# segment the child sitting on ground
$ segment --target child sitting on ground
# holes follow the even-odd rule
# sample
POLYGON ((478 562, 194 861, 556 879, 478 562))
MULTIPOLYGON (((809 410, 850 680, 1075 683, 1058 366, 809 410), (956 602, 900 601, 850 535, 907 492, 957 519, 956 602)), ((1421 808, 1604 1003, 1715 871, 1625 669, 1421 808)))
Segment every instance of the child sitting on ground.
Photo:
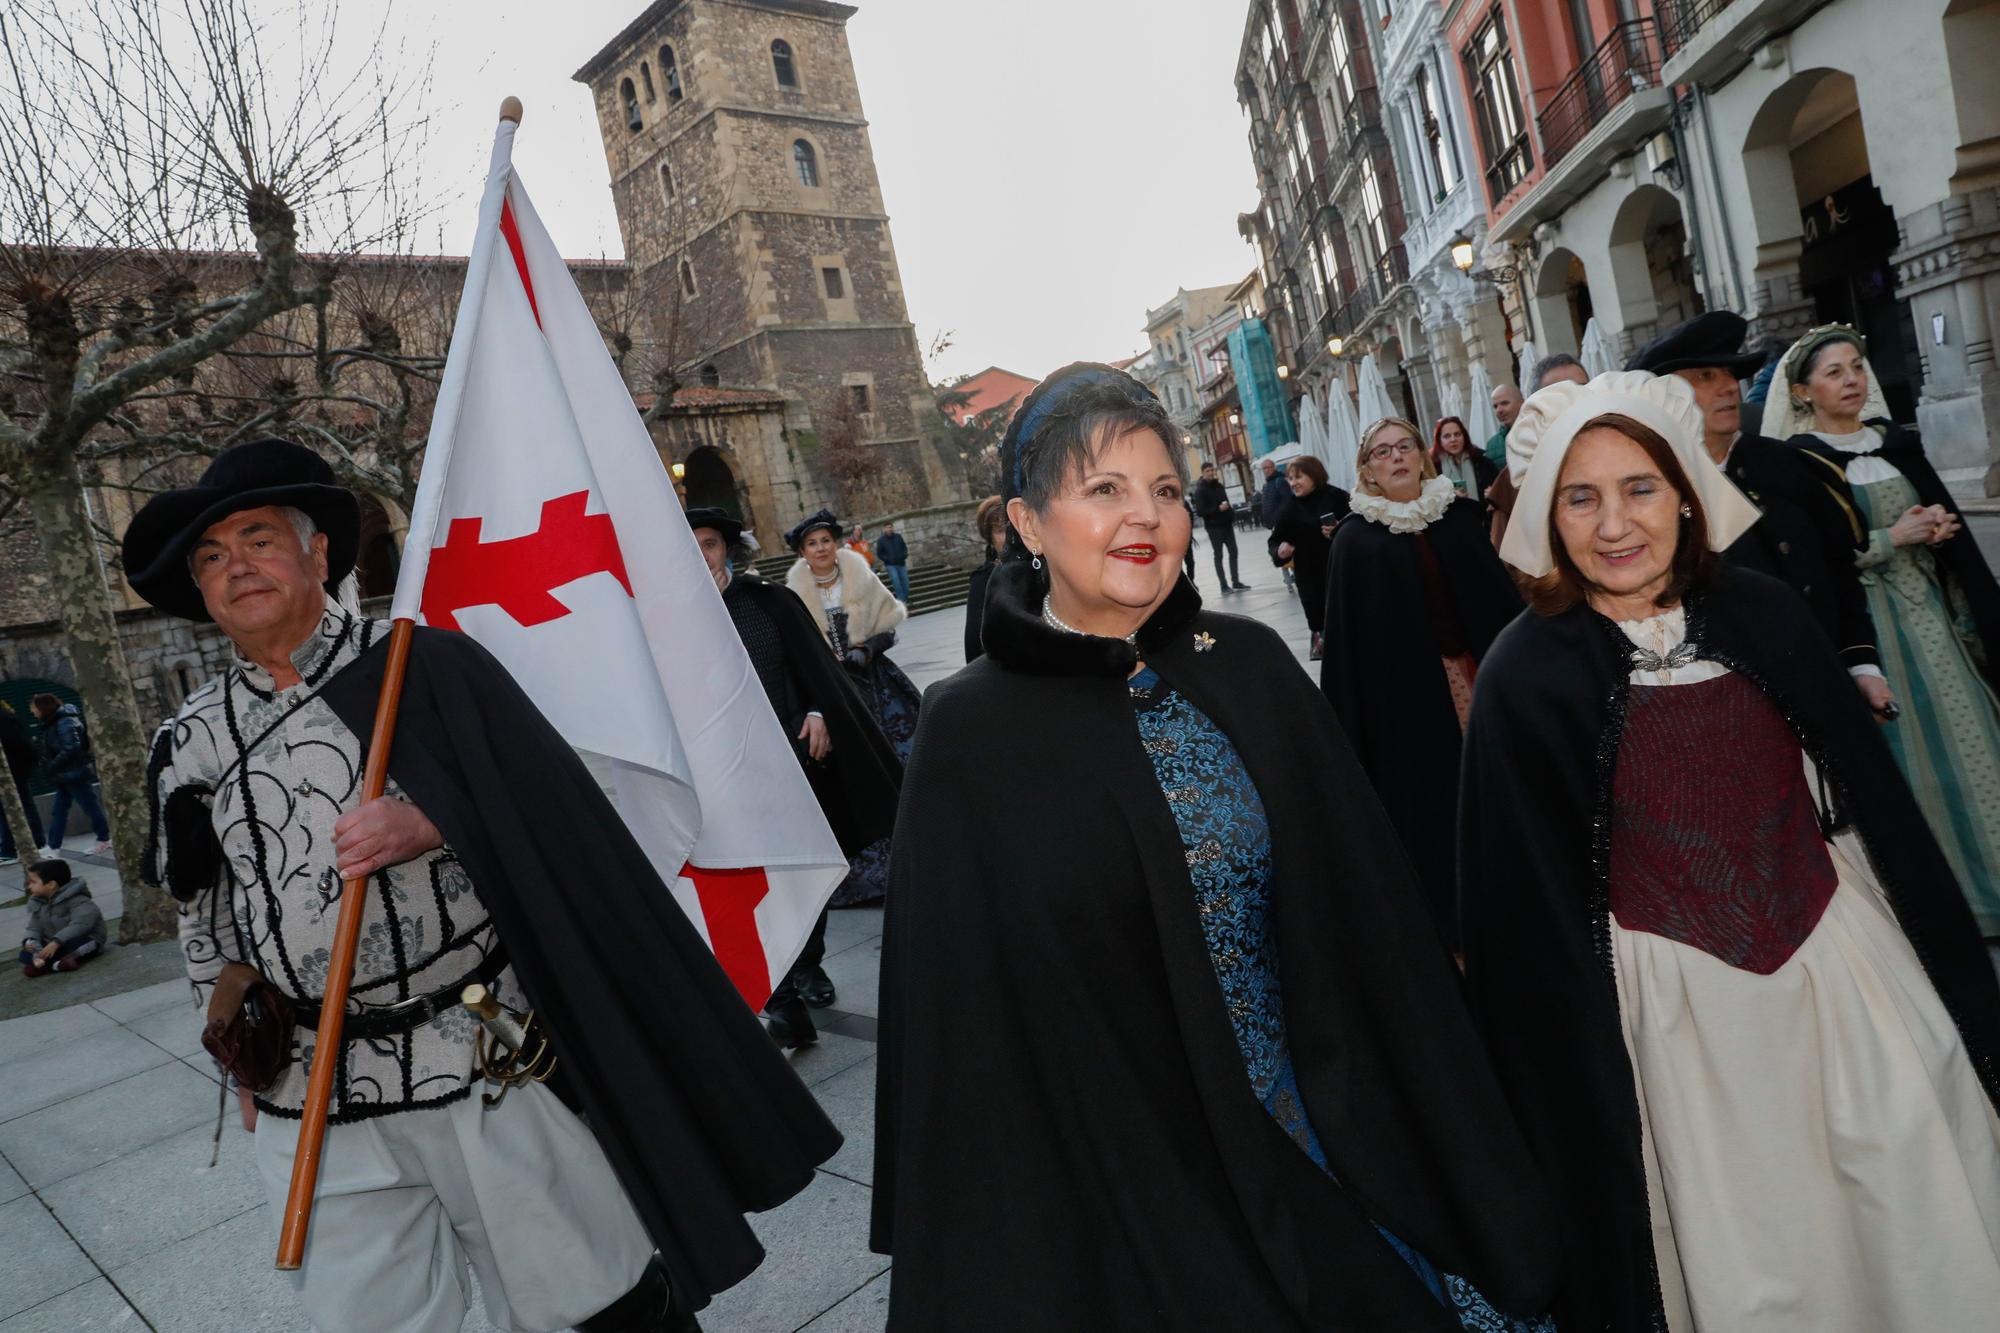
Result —
POLYGON ((104 948, 108 937, 104 918, 83 880, 73 878, 68 862, 52 858, 31 865, 26 878, 29 892, 28 931, 19 955, 25 977, 33 980, 51 971, 72 972, 104 948))

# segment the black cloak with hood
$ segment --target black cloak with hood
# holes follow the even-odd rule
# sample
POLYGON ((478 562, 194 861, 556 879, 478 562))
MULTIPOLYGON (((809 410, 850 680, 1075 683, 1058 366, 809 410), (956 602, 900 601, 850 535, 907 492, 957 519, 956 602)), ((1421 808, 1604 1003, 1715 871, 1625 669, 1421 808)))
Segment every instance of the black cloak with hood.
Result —
POLYGON ((1337 527, 1328 560, 1321 684, 1419 873, 1440 937, 1448 949, 1457 945, 1455 816, 1463 736, 1440 657, 1447 647, 1481 661, 1494 639, 1522 609, 1521 596, 1489 541, 1484 506, 1474 499, 1458 498, 1421 533, 1401 533, 1352 513, 1337 527), (1451 605, 1435 607, 1418 543, 1427 545, 1451 605), (1441 643, 1440 621, 1455 633, 1456 643, 1441 643))
POLYGON ((1001 562, 990 576, 982 658, 928 691, 908 771, 884 935, 872 1246, 895 1257, 890 1326, 910 1330, 1354 1330, 1454 1330, 1458 1325, 1372 1225, 1378 1222, 1508 1310, 1546 1309, 1558 1281, 1554 1226, 1537 1175, 1503 1102, 1406 860, 1324 700, 1275 632, 1251 620, 1205 612, 1184 579, 1130 643, 1053 631, 1039 617, 1046 578, 1021 562, 1001 562), (1178 828, 1142 743, 1126 679, 1140 657, 1231 737, 1262 797, 1273 846, 1271 895, 1290 1045, 1302 1094, 1334 1175, 1319 1170, 1253 1093, 1209 954, 1178 828))
MULTIPOLYGON (((1581 603, 1558 616, 1523 615, 1500 635, 1482 666, 1468 735, 1460 830, 1462 935, 1473 1006, 1510 1100, 1555 1193, 1571 1274, 1556 1315, 1559 1328, 1637 1333, 1664 1329, 1642 1158, 1640 1115, 1621 1023, 1609 934, 1610 812, 1634 648, 1616 624, 1581 603)), ((1856 828, 1895 916, 1956 1025, 1989 1099, 2000 1095, 2000 987, 1964 899, 1878 728, 1806 604, 1782 583, 1723 564, 1711 585, 1686 597, 1687 642, 1756 685, 1777 705, 1822 776, 1823 826, 1856 828)))

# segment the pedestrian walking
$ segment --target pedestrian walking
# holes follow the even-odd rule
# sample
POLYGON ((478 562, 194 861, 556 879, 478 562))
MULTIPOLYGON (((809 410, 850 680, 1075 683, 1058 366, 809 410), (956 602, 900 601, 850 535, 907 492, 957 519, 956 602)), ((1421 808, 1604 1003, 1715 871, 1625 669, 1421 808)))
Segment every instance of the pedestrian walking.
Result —
POLYGON ((1219 478, 1218 469, 1214 463, 1203 463, 1199 479, 1192 488, 1191 501, 1195 512, 1200 518, 1212 551, 1219 585, 1222 591, 1247 590, 1249 586, 1241 581, 1235 532, 1236 510, 1219 478), (1228 553, 1228 570, 1224 568, 1224 550, 1228 553))
POLYGON ((1438 420, 1433 429, 1430 457, 1433 468, 1438 474, 1449 479, 1462 495, 1481 501, 1498 476, 1498 468, 1488 460, 1483 452, 1472 447, 1468 430, 1462 418, 1449 416, 1438 420))
POLYGON ((994 566, 1004 555, 1008 540, 1008 527, 1003 498, 993 494, 981 501, 975 511, 974 521, 982 546, 982 564, 969 576, 964 639, 965 662, 969 663, 982 654, 981 629, 986 592, 994 566))
POLYGON ((1915 431, 1891 423, 1860 335, 1844 325, 1814 328, 1789 348, 1774 379, 1764 417, 1764 434, 1785 434, 1826 469, 1828 481, 1865 534, 1853 556, 1879 643, 1881 667, 1902 715, 1886 728, 1886 741, 1968 898, 1984 935, 2000 957, 2000 697, 2000 588, 1915 431))
POLYGON ((67 704, 51 693, 40 693, 30 701, 41 726, 39 746, 42 771, 55 790, 48 827, 47 857, 56 858, 61 851, 72 804, 88 818, 96 840, 90 852, 101 855, 111 849, 109 826, 96 790, 98 780, 89 734, 80 710, 73 704, 67 704))
MULTIPOLYGON (((886 653, 896 640, 895 627, 907 617, 907 607, 891 595, 859 555, 838 545, 839 521, 824 507, 786 533, 786 543, 799 557, 788 571, 786 584, 809 612, 823 638, 859 692, 864 704, 902 763, 907 761, 921 702, 920 693, 886 653)), ((891 840, 884 836, 849 858, 851 870, 831 898, 833 907, 880 901, 888 889, 891 840)))
POLYGON ((849 530, 845 544, 847 549, 861 557, 872 571, 877 563, 877 557, 871 545, 865 538, 865 531, 861 525, 857 524, 849 530))
POLYGON ((1490 401, 1500 427, 1484 444, 1483 453, 1498 471, 1506 469, 1506 438, 1524 400, 1519 389, 1511 383, 1502 383, 1491 390, 1490 401))
POLYGON ((1479 664, 1497 635, 1522 609, 1521 597, 1488 540, 1483 507, 1433 471, 1415 423, 1394 417, 1372 424, 1361 436, 1352 514, 1336 528, 1328 557, 1321 683, 1415 868, 1441 943, 1456 952, 1458 941, 1456 809, 1462 744, 1479 664))
POLYGON ((1579 1329, 1929 1330, 1985 1327, 2000 1304, 2000 1119, 2000 988, 1946 862, 1860 697, 1801 599, 1777 581, 1717 559, 1759 516, 1702 449, 1701 412, 1683 380, 1621 372, 1535 394, 1508 441, 1520 498, 1501 555, 1532 582, 1530 605, 1486 655, 1467 739, 1460 854, 1466 984, 1514 1108, 1554 1190, 1569 1253, 1559 1325, 1579 1329), (1828 834, 1852 825, 1860 843, 1828 834))
POLYGON ((463 1322, 473 1267, 489 1319, 515 1330, 689 1330, 712 1292, 754 1271, 764 1254, 743 1218, 800 1192, 840 1142, 575 752, 484 649, 463 633, 415 630, 388 769, 393 795, 362 802, 363 745, 381 693, 390 626, 350 613, 328 594, 355 566, 361 511, 321 458, 297 444, 265 439, 225 450, 193 486, 156 494, 130 522, 122 562, 134 590, 163 612, 221 629, 237 660, 193 693, 156 738, 148 769, 154 818, 144 877, 178 898, 186 970, 255 1126, 255 1160, 275 1219, 288 1199, 310 1059, 337 1061, 309 1238, 294 1284, 314 1328, 448 1333, 463 1322), (536 1080, 492 1092, 462 991, 471 983, 533 1022, 554 1053, 556 1090, 536 1080), (335 932, 330 897, 354 876, 370 878, 348 1012, 337 1052, 313 1043, 335 932), (253 983, 291 999, 262 1009, 263 1022, 306 1029, 250 1044, 242 997, 253 983))
MULTIPOLYGON (((1257 493, 1257 505, 1260 512, 1259 522, 1267 529, 1275 526, 1279 515, 1292 496, 1286 476, 1269 457, 1259 461, 1264 480, 1257 493)), ((1295 592, 1295 578, 1290 565, 1283 565, 1283 578, 1288 593, 1295 592)))
POLYGON ((32 980, 55 972, 73 972, 102 951, 108 942, 108 927, 85 882, 75 877, 68 863, 57 858, 34 863, 27 871, 28 908, 27 929, 18 957, 25 977, 32 980))
POLYGON ((1703 416, 1703 445, 1709 456, 1762 512, 1762 518, 1722 554, 1730 563, 1778 578, 1802 596, 1871 707, 1886 716, 1899 708, 1882 672, 1875 628, 1853 552, 1866 542, 1866 531, 1835 492, 1840 483, 1834 467, 1818 455, 1746 430, 1739 377, 1756 373, 1766 358, 1742 351, 1747 320, 1729 311, 1710 311, 1671 330, 1635 354, 1627 369, 1675 375, 1689 383, 1703 416))
POLYGON ((1558 1280, 1554 1224, 1399 851, 1377 835, 1385 817, 1324 703, 1278 636, 1250 619, 1205 612, 1178 570, 1190 530, 1173 424, 1150 391, 1109 366, 1060 370, 1026 399, 1003 441, 1001 471, 1023 556, 997 567, 989 593, 985 656, 931 691, 911 766, 885 932, 872 1245, 895 1258, 891 1329, 1539 1329, 1558 1280))
MULTIPOLYGON (((688 509, 686 517, 780 726, 790 738, 820 808, 846 856, 852 857, 892 833, 902 765, 845 672, 841 670, 800 599, 785 589, 734 574, 734 562, 744 556, 741 521, 717 507, 688 509)), ((830 1007, 838 996, 823 966, 827 917, 823 910, 798 959, 764 1006, 767 1028, 780 1046, 790 1049, 813 1043, 818 1037, 808 1009, 830 1007)))
POLYGON ((896 531, 893 521, 882 524, 880 534, 875 545, 874 552, 889 580, 890 587, 897 599, 907 605, 910 594, 907 541, 896 531))
MULTIPOLYGON (((0 756, 4 757, 9 776, 15 787, 27 821, 31 850, 41 848, 45 836, 37 803, 30 787, 32 773, 38 762, 39 751, 10 704, 0 700, 0 756)), ((0 819, 0 865, 16 864, 20 859, 10 824, 0 819)))
POLYGON ((1291 494, 1270 532, 1266 544, 1275 565, 1290 564, 1311 637, 1310 658, 1318 661, 1322 654, 1322 633, 1326 600, 1325 567, 1335 525, 1350 512, 1350 494, 1330 484, 1325 467, 1317 458, 1307 455, 1289 461, 1285 475, 1291 494))

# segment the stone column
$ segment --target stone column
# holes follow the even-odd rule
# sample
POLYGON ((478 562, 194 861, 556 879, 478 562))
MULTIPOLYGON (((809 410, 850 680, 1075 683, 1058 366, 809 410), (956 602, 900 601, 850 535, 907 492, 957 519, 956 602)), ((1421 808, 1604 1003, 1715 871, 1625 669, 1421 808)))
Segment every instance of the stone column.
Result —
POLYGON ((1995 364, 1994 327, 2000 320, 2000 187, 1990 186, 1958 194, 1898 219, 1905 245, 1894 255, 1899 295, 1908 302, 1924 371, 1917 414, 1927 453, 1954 492, 1963 496, 2000 495, 2000 365, 1995 364))

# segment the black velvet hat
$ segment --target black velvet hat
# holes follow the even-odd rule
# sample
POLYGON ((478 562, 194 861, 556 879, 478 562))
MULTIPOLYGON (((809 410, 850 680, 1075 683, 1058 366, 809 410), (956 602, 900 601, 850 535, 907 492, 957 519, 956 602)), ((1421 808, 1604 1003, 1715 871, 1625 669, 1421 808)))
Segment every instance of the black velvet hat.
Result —
POLYGON ((690 529, 708 528, 717 532, 727 544, 733 546, 740 542, 744 523, 719 507, 697 507, 685 510, 685 517, 690 529))
POLYGON ((1755 376, 1765 360, 1764 354, 1742 350, 1748 326, 1744 317, 1729 311, 1710 311, 1680 325, 1646 345, 1628 361, 1625 370, 1665 374, 1682 369, 1718 367, 1730 370, 1739 379, 1755 376))
POLYGON ((174 615, 202 623, 211 619, 187 562, 190 551, 206 530, 231 514, 267 506, 295 507, 308 515, 328 538, 326 587, 333 589, 354 567, 358 552, 360 513, 354 494, 338 484, 330 465, 312 450, 284 440, 268 438, 233 446, 217 456, 194 486, 155 494, 134 516, 123 537, 122 556, 128 582, 150 605, 174 615))
POLYGON ((843 531, 837 518, 830 509, 823 507, 786 532, 784 539, 788 547, 794 551, 798 551, 806 537, 814 531, 823 529, 833 534, 836 539, 840 538, 843 531))

